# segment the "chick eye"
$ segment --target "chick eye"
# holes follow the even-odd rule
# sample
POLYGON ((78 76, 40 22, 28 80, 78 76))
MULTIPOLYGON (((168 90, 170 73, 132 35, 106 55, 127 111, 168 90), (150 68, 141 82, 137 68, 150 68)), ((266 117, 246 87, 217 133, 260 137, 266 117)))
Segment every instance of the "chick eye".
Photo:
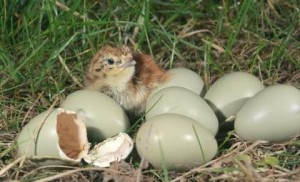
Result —
POLYGON ((116 62, 112 59, 110 58, 105 61, 110 65, 114 64, 116 62))

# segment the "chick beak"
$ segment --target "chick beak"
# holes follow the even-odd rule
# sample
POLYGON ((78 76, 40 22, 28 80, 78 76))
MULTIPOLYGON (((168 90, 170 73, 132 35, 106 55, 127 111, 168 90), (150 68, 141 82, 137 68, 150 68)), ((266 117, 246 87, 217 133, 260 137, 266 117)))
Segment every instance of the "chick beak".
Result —
POLYGON ((133 66, 136 64, 136 61, 132 60, 129 61, 124 63, 118 66, 121 68, 125 68, 133 66))

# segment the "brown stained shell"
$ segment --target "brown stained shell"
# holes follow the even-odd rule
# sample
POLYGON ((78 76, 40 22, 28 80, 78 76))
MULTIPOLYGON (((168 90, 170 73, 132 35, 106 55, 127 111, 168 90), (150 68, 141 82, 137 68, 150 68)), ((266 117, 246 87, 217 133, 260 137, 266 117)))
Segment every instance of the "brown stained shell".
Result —
POLYGON ((86 128, 84 124, 76 114, 74 113, 73 113, 62 112, 57 115, 57 122, 56 129, 58 136, 59 141, 59 145, 62 150, 69 158, 74 159, 81 159, 85 154, 86 156, 86 152, 89 148, 87 137, 86 128))
POLYGON ((86 128, 83 122, 74 112, 68 111, 59 108, 47 111, 40 114, 31 120, 23 129, 20 133, 17 139, 18 151, 18 155, 32 158, 38 160, 37 164, 42 165, 51 165, 68 164, 75 163, 80 161, 84 155, 86 155, 89 149, 89 144, 87 138, 86 128))

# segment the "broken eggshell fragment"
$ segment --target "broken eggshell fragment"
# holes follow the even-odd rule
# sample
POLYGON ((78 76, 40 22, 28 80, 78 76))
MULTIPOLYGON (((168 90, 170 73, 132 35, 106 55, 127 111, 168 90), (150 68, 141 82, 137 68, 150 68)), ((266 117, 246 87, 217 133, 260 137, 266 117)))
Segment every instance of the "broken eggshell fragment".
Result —
POLYGON ((88 163, 98 167, 109 167, 111 162, 119 161, 125 159, 131 152, 133 148, 133 142, 131 138, 125 133, 121 133, 116 136, 111 138, 109 138, 99 144, 95 145, 93 149, 90 151, 88 155, 84 157, 84 160, 88 163))
POLYGON ((86 128, 82 120, 77 116, 75 112, 70 111, 66 111, 62 109, 58 108, 47 111, 40 114, 31 120, 22 130, 17 138, 18 151, 18 155, 23 156, 30 157, 37 160, 37 164, 42 165, 47 165, 72 164, 80 162, 81 160, 88 152, 90 144, 88 142, 87 137, 86 128))
POLYGON ((95 143, 101 142, 107 138, 114 136, 121 132, 125 132, 129 127, 129 121, 127 116, 125 112, 118 103, 108 96, 104 94, 97 91, 91 90, 79 90, 68 95, 65 100, 61 105, 62 108, 69 110, 74 111, 84 119, 85 124, 87 128, 88 138, 91 143, 97 142, 95 143))

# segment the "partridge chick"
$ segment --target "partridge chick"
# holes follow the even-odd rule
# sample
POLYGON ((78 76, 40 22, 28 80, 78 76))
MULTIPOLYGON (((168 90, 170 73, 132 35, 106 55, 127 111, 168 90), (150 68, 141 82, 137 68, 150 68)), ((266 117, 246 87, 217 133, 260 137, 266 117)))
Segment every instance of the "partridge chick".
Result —
POLYGON ((145 110, 145 103, 152 90, 168 81, 169 75, 154 62, 153 58, 145 54, 132 52, 129 47, 125 46, 117 47, 105 46, 98 51, 91 60, 86 75, 86 88, 99 91, 111 97, 123 107, 125 111, 126 111, 137 116, 141 115, 145 110))

